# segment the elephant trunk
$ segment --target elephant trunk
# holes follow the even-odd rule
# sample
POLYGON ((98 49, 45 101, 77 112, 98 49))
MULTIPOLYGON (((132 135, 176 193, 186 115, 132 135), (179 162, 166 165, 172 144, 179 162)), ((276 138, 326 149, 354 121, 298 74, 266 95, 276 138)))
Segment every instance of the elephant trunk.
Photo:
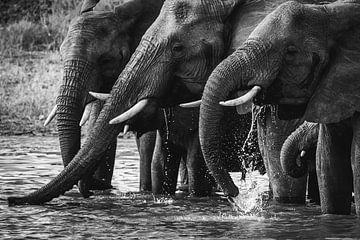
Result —
MULTIPOLYGON (((100 156, 108 147, 113 140, 118 135, 124 124, 109 124, 110 121, 120 114, 128 116, 130 111, 134 114, 134 108, 139 104, 135 104, 138 100, 156 98, 160 93, 165 91, 161 87, 166 84, 151 84, 152 77, 143 69, 149 69, 149 62, 144 60, 159 53, 148 42, 137 49, 130 61, 120 75, 111 92, 110 97, 106 102, 98 117, 94 126, 82 147, 71 162, 64 168, 62 172, 47 184, 36 191, 29 194, 23 197, 12 197, 8 198, 9 205, 24 204, 40 204, 51 200, 69 190, 81 179, 91 172, 98 163, 99 165, 100 156), (126 113, 123 113, 130 108, 126 113)), ((158 74, 163 76, 166 74, 158 74)), ((164 69, 165 72, 169 69, 164 69)))
POLYGON ((46 185, 24 197, 9 197, 8 200, 9 205, 30 204, 41 204, 49 201, 59 196, 69 190, 83 177, 96 166, 99 156, 107 147, 120 131, 120 127, 117 125, 109 125, 105 126, 98 124, 94 132, 101 132, 101 136, 97 136, 102 140, 102 145, 94 145, 96 134, 92 134, 85 143, 73 160, 64 168, 62 172, 46 185))
POLYGON ((308 164, 306 156, 306 150, 308 150, 316 144, 318 135, 319 128, 317 123, 305 122, 295 130, 285 141, 282 147, 280 155, 280 159, 282 168, 285 173, 290 176, 296 178, 302 177, 307 173, 308 169, 308 164))
POLYGON ((57 126, 59 135, 60 147, 64 166, 67 166, 76 154, 80 148, 81 129, 79 125, 83 109, 86 91, 85 83, 86 83, 92 70, 92 64, 86 61, 79 59, 73 59, 71 60, 67 60, 64 65, 64 74, 63 83, 60 88, 56 102, 57 106, 57 126))
POLYGON ((238 196, 239 192, 222 162, 221 157, 220 140, 221 128, 220 124, 221 120, 224 115, 224 109, 218 102, 226 100, 230 94, 237 90, 242 90, 251 88, 251 87, 264 84, 267 85, 268 83, 256 82, 267 77, 265 73, 260 78, 252 68, 254 66, 259 66, 259 59, 264 60, 265 52, 268 46, 256 41, 249 41, 244 43, 242 47, 237 50, 218 65, 209 78, 205 87, 202 98, 202 103, 200 109, 200 114, 199 131, 201 147, 203 152, 206 163, 213 176, 222 189, 225 195, 233 197, 238 196))

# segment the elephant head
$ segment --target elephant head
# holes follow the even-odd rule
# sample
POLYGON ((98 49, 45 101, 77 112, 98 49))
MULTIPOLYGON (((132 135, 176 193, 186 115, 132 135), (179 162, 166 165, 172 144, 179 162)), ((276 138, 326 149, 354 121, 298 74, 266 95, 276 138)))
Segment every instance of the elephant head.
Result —
POLYGON ((359 32, 356 28, 360 22, 360 1, 338 1, 330 4, 322 5, 301 4, 294 1, 283 4, 267 16, 255 29, 241 47, 219 64, 209 78, 204 90, 200 112, 199 135, 204 156, 210 170, 226 195, 233 197, 237 196, 239 192, 227 171, 222 168, 219 156, 218 141, 219 122, 223 113, 223 106, 232 106, 244 104, 255 99, 257 104, 268 103, 291 105, 293 108, 306 106, 305 111, 305 119, 314 122, 335 122, 350 116, 360 108, 360 81, 357 80, 360 73, 360 65, 359 32), (231 92, 250 88, 250 91, 237 99, 226 101, 231 92))
POLYGON ((170 95, 174 95, 172 90, 180 86, 185 87, 190 93, 200 95, 207 79, 211 72, 224 56, 224 22, 235 6, 245 1, 239 0, 169 0, 164 3, 159 15, 155 21, 146 32, 127 65, 119 76, 89 136, 82 147, 67 167, 54 179, 47 185, 25 197, 19 198, 9 198, 9 204, 22 204, 26 203, 35 204, 46 202, 68 190, 92 168, 97 164, 97 158, 107 147, 112 139, 117 136, 121 128, 121 123, 153 111, 148 106, 154 102, 162 104, 170 95))
POLYGON ((68 165, 80 148, 80 137, 81 125, 83 125, 88 115, 89 109, 93 100, 88 94, 89 91, 102 92, 109 92, 116 80, 118 76, 126 64, 145 31, 155 19, 162 5, 163 0, 153 0, 149 1, 141 0, 133 0, 121 5, 117 6, 114 11, 94 11, 92 10, 99 1, 87 0, 82 3, 81 14, 72 21, 67 34, 60 48, 61 57, 64 63, 63 70, 63 79, 56 102, 56 107, 57 125, 59 136, 61 152, 64 166, 68 165), (81 122, 81 117, 84 112, 84 116, 81 122))

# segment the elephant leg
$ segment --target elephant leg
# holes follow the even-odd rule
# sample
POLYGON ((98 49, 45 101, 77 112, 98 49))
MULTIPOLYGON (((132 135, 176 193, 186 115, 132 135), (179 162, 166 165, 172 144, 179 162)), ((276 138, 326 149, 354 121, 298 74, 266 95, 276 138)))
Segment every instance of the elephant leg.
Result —
POLYGON ((312 170, 314 171, 309 171, 308 178, 308 199, 312 202, 319 204, 320 204, 320 200, 319 189, 318 183, 316 170, 312 170))
POLYGON ((187 164, 186 162, 187 167, 189 183, 189 191, 191 195, 199 197, 207 196, 211 195, 212 189, 213 184, 214 186, 214 181, 209 173, 204 159, 202 154, 199 140, 197 131, 189 143, 187 150, 187 164))
POLYGON ((164 175, 163 188, 164 194, 170 195, 174 195, 176 190, 180 163, 183 153, 183 151, 179 147, 174 144, 170 142, 166 142, 163 146, 163 149, 165 153, 164 164, 164 170, 163 168, 164 175))
POLYGON ((151 163, 152 161, 156 138, 156 131, 151 131, 153 132, 148 132, 143 134, 139 137, 136 138, 136 141, 138 150, 140 157, 140 191, 151 191, 152 189, 151 172, 151 163))
POLYGON ((92 187, 95 187, 91 189, 94 189, 100 190, 103 189, 108 189, 112 188, 111 183, 112 180, 115 161, 116 149, 117 143, 117 139, 115 138, 108 147, 107 149, 101 157, 101 161, 94 174, 94 179, 92 180, 95 180, 92 187))
MULTIPOLYGON (((115 137, 106 150, 101 154, 99 163, 94 169, 92 173, 87 175, 86 179, 83 179, 79 185, 81 187, 80 191, 83 193, 89 190, 104 190, 112 188, 111 182, 112 180, 115 161, 116 149, 117 144, 117 140, 115 137)), ((100 101, 95 101, 93 105, 91 110, 91 114, 87 128, 87 132, 94 126, 100 112, 104 104, 100 101)))
MULTIPOLYGON (((260 140, 262 137, 263 133, 258 130, 257 133, 258 133, 258 137, 259 141, 258 142, 260 153, 262 157, 264 162, 264 166, 267 172, 267 169, 270 169, 269 164, 269 162, 267 158, 264 158, 265 154, 265 148, 260 146, 263 146, 264 144, 260 142, 260 140)), ((270 180, 268 185, 269 191, 269 196, 272 200, 274 198, 273 189, 271 182, 270 180)), ((259 125, 259 123, 256 124, 259 125)), ((257 127, 259 127, 258 125, 257 127)))
POLYGON ((320 192, 321 209, 323 213, 330 214, 350 214, 352 195, 352 175, 350 158, 352 134, 351 128, 340 124, 321 124, 320 129, 317 150, 317 158, 316 167, 320 192))
POLYGON ((176 146, 172 143, 167 140, 165 142, 165 137, 158 133, 156 139, 155 151, 153 160, 151 168, 152 184, 152 190, 154 194, 167 194, 171 195, 175 194, 177 184, 178 174, 180 162, 182 156, 182 152, 180 148, 176 146))
POLYGON ((281 148, 285 140, 296 127, 303 121, 299 119, 293 120, 279 120, 278 118, 274 117, 271 111, 266 110, 258 120, 257 122, 259 145, 260 151, 263 157, 266 169, 269 179, 272 191, 273 199, 280 203, 294 203, 303 204, 305 203, 306 189, 306 185, 307 181, 306 176, 296 179, 285 174, 282 169, 280 161, 280 154, 281 148))
POLYGON ((354 180, 353 181, 354 192, 355 202, 355 207, 357 215, 360 216, 360 114, 358 113, 354 115, 353 124, 353 132, 352 151, 352 155, 351 160, 354 180))
POLYGON ((179 172, 180 184, 179 189, 183 191, 188 191, 188 173, 186 163, 186 156, 183 156, 181 160, 179 168, 179 172))
POLYGON ((163 186, 162 186, 164 179, 164 171, 163 173, 165 158, 166 160, 166 151, 163 150, 161 135, 160 136, 159 131, 157 131, 156 136, 156 142, 153 157, 151 164, 151 176, 152 190, 153 194, 162 194, 163 192, 163 186))
POLYGON ((310 148, 306 153, 309 159, 308 160, 309 164, 308 169, 309 167, 308 176, 308 182, 307 186, 308 198, 310 201, 315 203, 320 204, 320 199, 318 182, 317 178, 316 165, 316 145, 310 148))

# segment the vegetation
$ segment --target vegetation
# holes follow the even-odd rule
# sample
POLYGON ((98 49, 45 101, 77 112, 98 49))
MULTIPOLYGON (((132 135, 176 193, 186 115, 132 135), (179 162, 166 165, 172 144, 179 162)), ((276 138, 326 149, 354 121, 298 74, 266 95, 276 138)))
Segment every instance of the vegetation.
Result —
MULTIPOLYGON (((53 124, 46 128, 43 127, 43 122, 54 105, 61 78, 62 67, 58 50, 66 34, 70 22, 79 12, 82 0, 1 0, 0 5, 0 125, 0 134, 22 134, 26 133, 41 134, 47 134, 56 132, 53 124)), ((111 9, 113 5, 121 3, 122 1, 101 0, 96 9, 111 9)))

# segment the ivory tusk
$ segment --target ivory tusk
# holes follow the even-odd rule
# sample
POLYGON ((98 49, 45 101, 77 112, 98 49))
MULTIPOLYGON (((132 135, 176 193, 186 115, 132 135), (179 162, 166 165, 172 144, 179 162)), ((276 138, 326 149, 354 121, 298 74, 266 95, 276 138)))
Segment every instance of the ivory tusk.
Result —
POLYGON ((300 154, 301 159, 302 158, 306 155, 306 151, 302 150, 300 154))
POLYGON ((47 126, 54 118, 56 114, 57 106, 58 105, 55 105, 48 116, 44 123, 44 126, 47 126))
POLYGON ((130 119, 136 115, 144 109, 149 102, 149 99, 143 99, 137 103, 132 107, 128 110, 117 117, 113 119, 108 123, 112 124, 116 124, 124 122, 130 119))
POLYGON ((91 103, 88 103, 85 107, 82 117, 80 121, 79 126, 83 126, 88 120, 90 117, 92 107, 94 102, 89 102, 91 103))
POLYGON ((187 108, 191 108, 200 107, 201 103, 202 100, 198 100, 196 101, 185 103, 179 104, 180 107, 187 108))
POLYGON ((219 102, 220 105, 225 106, 238 106, 246 103, 250 101, 261 91, 261 87, 259 86, 254 86, 252 89, 242 96, 238 97, 238 98, 226 101, 223 101, 219 102))
POLYGON ((123 133, 123 135, 126 135, 129 131, 130 126, 127 124, 124 126, 123 133))
POLYGON ((100 100, 105 101, 110 97, 110 94, 106 93, 102 93, 92 92, 90 90, 89 94, 94 97, 100 100))

